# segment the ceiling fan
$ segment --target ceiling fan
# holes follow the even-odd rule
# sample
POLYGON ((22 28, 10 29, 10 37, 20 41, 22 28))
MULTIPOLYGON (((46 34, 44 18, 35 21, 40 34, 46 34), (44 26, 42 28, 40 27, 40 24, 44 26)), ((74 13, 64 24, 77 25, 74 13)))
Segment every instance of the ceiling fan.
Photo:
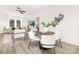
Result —
POLYGON ((21 10, 21 8, 19 7, 18 6, 16 11, 21 12, 19 13, 23 14, 27 11, 21 10))

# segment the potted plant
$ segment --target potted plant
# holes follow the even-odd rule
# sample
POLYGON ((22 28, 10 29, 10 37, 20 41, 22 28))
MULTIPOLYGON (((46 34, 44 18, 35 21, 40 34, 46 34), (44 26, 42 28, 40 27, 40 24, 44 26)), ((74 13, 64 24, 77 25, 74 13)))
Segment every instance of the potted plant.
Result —
POLYGON ((46 23, 44 22, 40 23, 44 26, 44 30, 45 32, 49 31, 49 28, 50 26, 54 27, 58 24, 54 21, 52 21, 49 23, 50 22, 46 23))

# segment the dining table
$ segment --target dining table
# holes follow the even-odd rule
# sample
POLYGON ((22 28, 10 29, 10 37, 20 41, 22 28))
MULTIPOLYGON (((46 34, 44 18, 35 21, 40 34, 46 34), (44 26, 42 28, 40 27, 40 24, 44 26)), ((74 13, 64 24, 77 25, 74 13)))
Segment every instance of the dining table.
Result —
POLYGON ((56 33, 54 32, 49 31, 45 32, 39 31, 35 31, 36 35, 54 35, 56 33))

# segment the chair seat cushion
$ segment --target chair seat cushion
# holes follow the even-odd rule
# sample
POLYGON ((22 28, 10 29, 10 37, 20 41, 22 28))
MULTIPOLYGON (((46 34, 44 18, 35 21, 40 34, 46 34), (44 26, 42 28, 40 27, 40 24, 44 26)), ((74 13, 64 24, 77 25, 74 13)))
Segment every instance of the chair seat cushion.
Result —
POLYGON ((18 29, 14 30, 14 33, 21 33, 25 32, 25 29, 18 29))
POLYGON ((42 45, 42 47, 47 48, 54 48, 56 46, 52 45, 42 45))
POLYGON ((34 41, 32 40, 36 41, 34 40, 39 41, 40 41, 40 38, 36 36, 30 40, 34 41))

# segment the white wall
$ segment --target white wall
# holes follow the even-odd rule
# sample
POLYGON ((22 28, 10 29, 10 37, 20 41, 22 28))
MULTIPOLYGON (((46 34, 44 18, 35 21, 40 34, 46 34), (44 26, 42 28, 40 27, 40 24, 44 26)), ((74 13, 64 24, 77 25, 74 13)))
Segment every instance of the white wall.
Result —
MULTIPOLYGON (((62 41, 66 41, 65 42, 77 45, 79 45, 79 6, 52 6, 52 8, 46 9, 47 10, 40 12, 42 13, 35 14, 38 16, 39 16, 41 21, 39 22, 46 21, 54 20, 54 18, 56 15, 57 17, 59 13, 63 13, 64 15, 63 23, 62 27, 63 33, 63 37, 62 41)), ((41 26, 41 25, 40 24, 40 26, 41 26)))
POLYGON ((0 33, 4 32, 3 31, 3 27, 7 26, 6 27, 9 25, 7 24, 8 22, 8 15, 2 14, 0 12, 0 33))

